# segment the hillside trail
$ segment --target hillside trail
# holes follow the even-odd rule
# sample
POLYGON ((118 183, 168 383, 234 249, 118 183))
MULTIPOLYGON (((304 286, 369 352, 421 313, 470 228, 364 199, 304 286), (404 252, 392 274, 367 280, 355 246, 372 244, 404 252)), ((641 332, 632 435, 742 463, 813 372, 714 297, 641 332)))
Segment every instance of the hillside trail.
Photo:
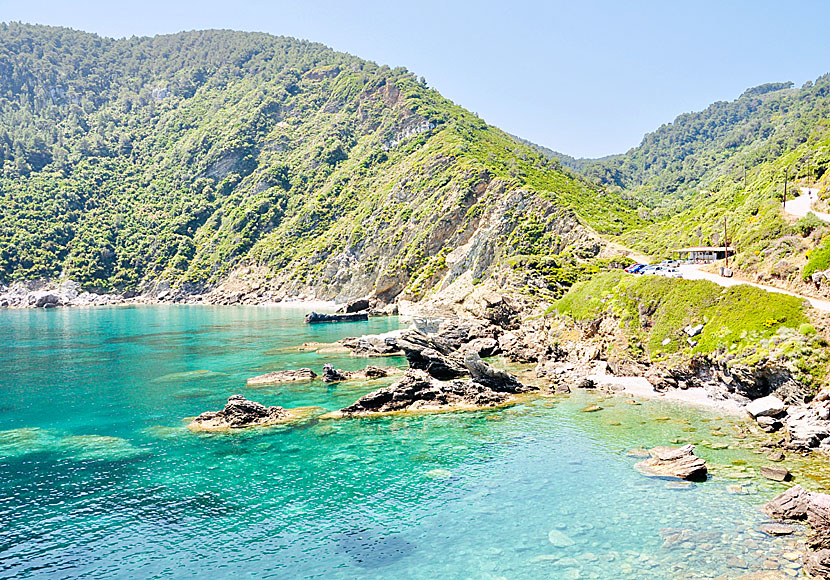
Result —
POLYGON ((804 299, 808 301, 815 309, 830 312, 830 301, 815 298, 785 290, 776 287, 734 278, 728 278, 712 273, 701 270, 701 265, 693 264, 681 265, 679 269, 685 279, 695 280, 702 279, 710 281, 724 287, 730 287, 742 284, 753 286, 771 292, 779 293, 804 299))
MULTIPOLYGON (((724 287, 730 287, 742 284, 747 284, 771 292, 779 293, 804 299, 818 310, 830 312, 830 301, 811 297, 772 286, 735 278, 728 278, 712 273, 701 270, 702 264, 689 264, 678 267, 684 279, 702 279, 710 281, 724 287)), ((820 219, 830 223, 830 214, 816 211, 811 209, 812 199, 818 192, 818 188, 800 188, 802 195, 787 202, 785 212, 796 217, 805 217, 808 212, 812 212, 820 219)), ((604 240, 610 246, 619 253, 627 255, 641 263, 647 263, 651 261, 649 257, 618 243, 604 240)))
POLYGON ((808 212, 812 212, 820 219, 826 222, 830 223, 830 214, 817 211, 812 209, 813 196, 817 196, 819 188, 812 188, 800 187, 802 195, 794 199, 787 202, 784 211, 789 214, 798 217, 802 217, 806 216, 808 212))

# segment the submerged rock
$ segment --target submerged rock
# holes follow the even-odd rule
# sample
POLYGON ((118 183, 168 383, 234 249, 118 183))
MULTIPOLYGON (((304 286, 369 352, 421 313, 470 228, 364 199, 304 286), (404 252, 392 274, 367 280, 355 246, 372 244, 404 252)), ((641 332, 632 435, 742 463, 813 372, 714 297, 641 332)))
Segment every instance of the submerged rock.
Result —
POLYGON ((650 458, 637 464, 636 468, 642 473, 652 476, 667 477, 675 477, 691 481, 705 481, 707 477, 707 467, 705 461, 694 454, 694 446, 690 444, 680 447, 659 446, 649 450, 650 458))
POLYGON ((292 369, 272 372, 250 378, 246 381, 248 386, 252 386, 293 382, 310 381, 317 377, 317 374, 313 372, 311 368, 301 368, 299 369, 292 369))
POLYGON ((454 380, 444 381, 436 379, 425 371, 418 369, 409 369, 399 381, 392 385, 366 395, 353 404, 339 411, 335 416, 347 416, 366 415, 399 411, 443 410, 479 408, 495 406, 509 401, 510 394, 496 392, 488 387, 470 380, 454 380))
POLYGON ((284 408, 277 406, 266 407, 260 403, 248 400, 242 395, 232 395, 223 410, 214 412, 206 412, 199 415, 188 425, 189 429, 196 431, 217 431, 250 427, 270 425, 286 421, 290 418, 290 413, 284 408))

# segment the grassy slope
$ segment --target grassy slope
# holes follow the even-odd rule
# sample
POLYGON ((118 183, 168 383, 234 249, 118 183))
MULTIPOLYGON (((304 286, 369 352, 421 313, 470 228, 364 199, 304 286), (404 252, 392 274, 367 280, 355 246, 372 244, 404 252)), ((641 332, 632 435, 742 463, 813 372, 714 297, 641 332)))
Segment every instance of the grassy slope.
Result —
POLYGON ((803 300, 785 295, 772 293, 745 284, 725 289, 711 282, 668 279, 657 276, 633 276, 618 272, 608 272, 577 284, 561 299, 553 304, 549 310, 579 321, 592 320, 605 313, 615 316, 630 338, 629 344, 641 345, 652 360, 686 358, 694 354, 733 354, 735 362, 753 363, 768 358, 777 358, 792 362, 804 382, 817 386, 825 380, 828 353, 824 339, 816 335, 805 313, 803 300), (690 343, 684 329, 687 325, 704 324, 703 332, 690 343))

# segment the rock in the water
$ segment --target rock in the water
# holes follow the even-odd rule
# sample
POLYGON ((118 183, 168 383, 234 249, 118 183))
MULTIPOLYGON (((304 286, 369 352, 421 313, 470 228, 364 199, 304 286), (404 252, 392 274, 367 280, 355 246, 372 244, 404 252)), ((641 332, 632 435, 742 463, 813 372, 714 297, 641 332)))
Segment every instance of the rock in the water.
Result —
POLYGON ((313 372, 310 368, 302 368, 298 369, 292 369, 272 372, 247 379, 247 386, 253 386, 293 382, 310 381, 317 377, 317 374, 313 372))
POLYGON ((569 537, 562 532, 558 530, 551 530, 548 535, 549 542, 553 545, 560 548, 568 547, 574 545, 574 540, 569 537))
POLYGON ((334 368, 330 363, 326 363, 323 367, 322 380, 325 382, 338 382, 346 380, 349 376, 343 372, 339 370, 334 368))
POLYGON ((340 369, 335 369, 332 364, 326 363, 323 368, 322 380, 329 383, 346 381, 351 380, 369 380, 382 378, 402 373, 402 370, 392 367, 381 367, 369 365, 364 369, 353 371, 348 371, 340 369))
POLYGON ((799 485, 795 485, 764 505, 763 509, 766 514, 775 519, 792 520, 802 520, 807 518, 807 509, 810 499, 810 495, 804 488, 799 485))
POLYGON ((765 416, 774 417, 780 415, 785 411, 787 406, 782 400, 777 397, 771 395, 763 397, 750 402, 745 408, 748 413, 754 418, 765 416))
POLYGON ((690 444, 681 447, 656 447, 650 450, 650 458, 636 465, 637 469, 646 475, 666 477, 675 477, 692 481, 705 481, 707 477, 707 467, 705 461, 694 454, 694 446, 690 444))
POLYGON ((351 350, 351 355, 357 357, 372 357, 398 355, 402 352, 400 348, 397 344, 397 339, 407 331, 402 330, 397 330, 375 335, 367 335, 355 338, 347 338, 340 341, 343 346, 351 350))
POLYGON ((803 561, 805 571, 815 578, 824 579, 830 578, 830 549, 825 548, 806 554, 803 561))
POLYGON ((346 322, 353 321, 364 321, 368 320, 368 312, 340 313, 336 313, 332 314, 324 313, 311 312, 305 316, 305 322, 309 324, 320 323, 346 322))
POLYGON ((766 524, 762 524, 758 529, 762 532, 768 535, 773 536, 778 536, 791 535, 796 531, 792 527, 784 524, 770 523, 766 524))
POLYGON ((777 462, 783 461, 785 458, 784 454, 780 451, 772 451, 767 455, 767 459, 770 461, 777 462))
POLYGON ((367 394, 352 405, 341 410, 339 414, 348 416, 365 415, 398 411, 467 409, 493 406, 505 403, 511 398, 509 394, 496 392, 488 387, 470 380, 458 380, 442 381, 435 378, 425 371, 417 369, 409 369, 399 381, 392 385, 367 394))
POLYGON ((809 539, 808 544, 813 550, 826 549, 830 549, 830 495, 821 493, 809 493, 809 500, 807 504, 807 521, 812 531, 812 535, 809 539))
POLYGON ((206 412, 199 415, 188 425, 189 429, 197 431, 215 431, 269 425, 282 422, 289 418, 289 413, 284 408, 277 406, 267 407, 257 402, 247 400, 243 395, 234 395, 229 398, 224 410, 214 412, 206 412))
POLYGON ((520 393, 532 390, 531 388, 524 385, 520 382, 512 375, 504 370, 495 368, 482 361, 478 354, 474 352, 467 352, 464 356, 463 362, 473 380, 486 386, 498 392, 520 393))
POLYGON ((776 481, 786 481, 790 479, 791 475, 789 471, 786 468, 777 466, 762 466, 760 469, 760 474, 764 477, 776 481))

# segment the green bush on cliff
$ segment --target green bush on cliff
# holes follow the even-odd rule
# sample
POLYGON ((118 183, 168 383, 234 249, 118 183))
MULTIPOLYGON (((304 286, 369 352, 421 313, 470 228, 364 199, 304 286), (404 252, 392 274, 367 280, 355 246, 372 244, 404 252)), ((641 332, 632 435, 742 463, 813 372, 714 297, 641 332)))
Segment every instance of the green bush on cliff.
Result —
POLYGON ((802 275, 804 280, 808 281, 814 273, 830 269, 830 237, 822 241, 821 245, 811 251, 808 261, 803 268, 802 275))

